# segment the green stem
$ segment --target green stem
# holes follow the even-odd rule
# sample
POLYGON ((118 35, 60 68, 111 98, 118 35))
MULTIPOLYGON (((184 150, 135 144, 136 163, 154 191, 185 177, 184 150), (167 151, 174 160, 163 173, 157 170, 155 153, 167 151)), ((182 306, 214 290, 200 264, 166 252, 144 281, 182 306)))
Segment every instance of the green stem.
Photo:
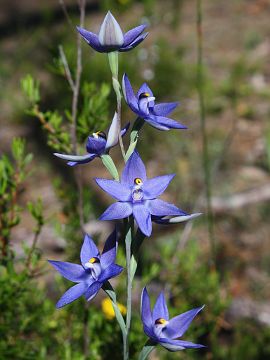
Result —
POLYGON ((145 238, 145 235, 138 229, 135 237, 133 242, 132 243, 132 249, 131 254, 132 252, 131 261, 131 276, 132 282, 135 275, 137 269, 138 259, 139 250, 145 238))
POLYGON ((133 236, 134 225, 134 221, 132 217, 130 217, 128 221, 128 225, 125 242, 126 246, 126 257, 127 279, 127 302, 126 309, 127 307, 126 322, 126 336, 124 346, 124 360, 129 360, 129 336, 131 324, 132 306, 132 281, 133 279, 131 275, 131 247, 133 236))
POLYGON ((144 346, 141 352, 140 352, 138 360, 145 360, 155 347, 156 343, 155 343, 151 340, 149 339, 144 346))
POLYGON ((144 120, 138 117, 135 121, 133 127, 131 131, 130 138, 130 142, 129 147, 126 153, 125 157, 125 161, 127 161, 135 149, 139 138, 139 132, 143 126, 145 122, 144 120))
POLYGON ((202 24, 202 9, 201 0, 197 0, 197 5, 196 9, 197 15, 197 50, 198 54, 197 63, 197 82, 199 98, 200 114, 200 118, 202 138, 203 148, 202 154, 202 158, 204 174, 204 181, 206 194, 207 210, 207 220, 208 232, 211 249, 211 260, 214 266, 215 264, 215 260, 216 250, 214 232, 214 224, 212 207, 211 202, 211 179, 210 166, 208 146, 208 141, 206 125, 205 113, 204 90, 203 63, 203 47, 202 24))
POLYGON ((123 342, 125 341, 126 337, 126 327, 124 319, 122 315, 118 306, 115 292, 113 288, 109 282, 107 281, 102 287, 103 289, 109 297, 111 299, 113 308, 115 313, 116 318, 118 322, 122 332, 123 342))
POLYGON ((125 161, 125 152, 122 137, 120 133, 121 129, 121 101, 122 97, 121 92, 121 86, 118 80, 118 70, 119 64, 118 51, 114 51, 109 53, 108 54, 109 63, 112 75, 112 82, 113 88, 115 92, 117 101, 117 112, 119 128, 119 143, 123 158, 124 158, 125 161))

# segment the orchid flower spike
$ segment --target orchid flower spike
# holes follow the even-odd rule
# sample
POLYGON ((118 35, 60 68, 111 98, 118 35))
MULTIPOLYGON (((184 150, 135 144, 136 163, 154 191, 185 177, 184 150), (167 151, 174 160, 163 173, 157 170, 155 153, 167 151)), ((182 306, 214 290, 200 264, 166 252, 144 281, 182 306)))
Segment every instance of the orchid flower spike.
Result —
POLYGON ((139 117, 143 119, 152 126, 159 130, 182 129, 188 128, 174 120, 167 117, 178 105, 178 102, 165 103, 155 104, 155 97, 152 91, 149 86, 145 83, 142 85, 136 95, 134 92, 130 82, 126 74, 124 74, 122 83, 123 93, 126 101, 131 110, 139 117))
POLYGON ((141 25, 134 28, 123 34, 120 26, 110 11, 106 15, 101 25, 100 30, 98 35, 77 26, 78 31, 87 43, 95 50, 102 53, 106 53, 116 51, 125 52, 131 50, 141 43, 146 37, 149 33, 142 33, 148 25, 141 25))
MULTIPOLYGON (((87 163, 100 156, 107 153, 111 148, 118 144, 118 140, 119 128, 117 112, 115 114, 108 132, 108 137, 103 131, 99 131, 94 133, 90 136, 88 138, 86 145, 86 149, 88 154, 80 156, 81 155, 71 155, 56 153, 53 154, 60 158, 68 161, 68 166, 74 166, 78 164, 83 164, 87 163)), ((129 127, 129 122, 120 132, 122 138, 126 133, 129 127)))
POLYGON ((186 213, 174 205, 158 198, 165 190, 175 175, 174 174, 159 176, 151 179, 147 179, 145 167, 138 153, 134 151, 128 160, 123 170, 120 182, 114 180, 110 180, 98 178, 95 179, 97 184, 105 191, 113 197, 119 200, 113 204, 100 216, 100 220, 108 220, 121 219, 133 215, 141 232, 147 236, 151 236, 152 228, 151 216, 159 218, 167 216, 182 216, 187 217, 186 213))
POLYGON ((178 338, 182 337, 195 317, 205 306, 202 306, 191 310, 169 319, 169 314, 164 295, 161 292, 154 306, 153 311, 151 311, 150 300, 146 287, 142 290, 141 303, 141 318, 145 334, 156 344, 159 344, 168 350, 173 352, 186 349, 195 348, 203 348, 204 346, 200 344, 195 344, 188 341, 179 340, 178 338))
POLYGON ((51 265, 65 278, 77 284, 68 289, 56 304, 56 308, 60 308, 74 301, 83 295, 87 301, 92 300, 96 295, 105 282, 121 273, 123 268, 115 263, 117 248, 117 233, 116 230, 108 237, 101 255, 94 242, 89 235, 85 235, 80 255, 81 261, 81 265, 67 262, 48 260, 51 265))

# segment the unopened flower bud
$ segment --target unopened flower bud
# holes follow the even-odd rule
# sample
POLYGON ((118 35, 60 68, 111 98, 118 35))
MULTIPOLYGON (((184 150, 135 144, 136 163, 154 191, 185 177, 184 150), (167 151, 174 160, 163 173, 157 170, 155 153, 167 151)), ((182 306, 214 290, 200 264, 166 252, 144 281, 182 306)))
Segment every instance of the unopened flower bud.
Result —
POLYGON ((122 46, 124 42, 124 37, 121 29, 118 23, 110 11, 109 11, 105 17, 100 29, 99 36, 98 36, 100 44, 104 46, 117 47, 122 46))

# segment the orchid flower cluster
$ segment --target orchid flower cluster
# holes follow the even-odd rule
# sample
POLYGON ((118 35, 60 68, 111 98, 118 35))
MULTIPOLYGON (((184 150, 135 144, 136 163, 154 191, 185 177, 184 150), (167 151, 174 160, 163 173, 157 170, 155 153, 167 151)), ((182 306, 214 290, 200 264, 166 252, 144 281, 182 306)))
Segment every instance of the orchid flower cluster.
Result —
MULTIPOLYGON (((119 236, 118 225, 105 242, 104 248, 101 253, 90 235, 85 234, 80 256, 80 264, 49 260, 50 264, 64 277, 75 284, 65 292, 56 305, 57 309, 69 304, 83 295, 87 302, 92 300, 102 288, 111 300, 115 315, 122 331, 123 343, 123 359, 128 360, 130 356, 129 351, 129 339, 132 311, 132 283, 136 272, 138 253, 139 248, 145 237, 150 237, 152 233, 152 222, 160 224, 173 224, 191 220, 201 214, 188 214, 176 206, 159 198, 175 176, 171 174, 148 178, 145 166, 136 148, 141 128, 147 123, 156 129, 163 131, 173 129, 185 129, 186 127, 168 116, 177 107, 178 103, 156 103, 154 94, 148 85, 144 83, 135 94, 127 74, 123 74, 122 87, 118 80, 118 53, 130 51, 142 42, 148 34, 144 32, 146 25, 140 25, 123 34, 119 24, 109 11, 102 24, 98 35, 80 27, 76 28, 85 41, 96 51, 108 54, 110 68, 112 73, 112 83, 116 94, 117 108, 107 134, 98 130, 87 138, 86 155, 53 154, 67 161, 68 166, 76 166, 88 163, 99 157, 114 179, 95 178, 96 184, 117 201, 110 205, 100 217, 100 220, 123 220, 123 228, 125 239, 126 255, 127 295, 126 318, 123 317, 114 289, 110 283, 110 279, 119 276, 124 268, 116 264, 117 249, 119 236), (127 134, 130 124, 121 125, 121 102, 122 94, 130 110, 136 115, 130 135, 130 143, 126 152, 121 138, 127 134), (110 149, 119 144, 121 149, 125 165, 120 177, 113 160, 109 154, 110 149)), ((170 319, 163 291, 159 296, 152 310, 148 293, 146 287, 142 290, 141 301, 141 318, 144 331, 148 339, 139 356, 139 360, 146 359, 155 346, 159 344, 170 351, 175 351, 192 348, 200 348, 204 346, 187 341, 180 340, 196 315, 202 310, 203 306, 191 310, 170 319)))

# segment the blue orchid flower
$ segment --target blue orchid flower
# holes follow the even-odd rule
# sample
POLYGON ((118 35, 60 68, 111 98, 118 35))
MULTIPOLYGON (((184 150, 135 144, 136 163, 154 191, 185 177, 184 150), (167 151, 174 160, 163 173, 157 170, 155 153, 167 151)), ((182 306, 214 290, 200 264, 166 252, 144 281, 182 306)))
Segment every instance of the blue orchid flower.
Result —
MULTIPOLYGON (((108 136, 102 131, 97 132, 88 137, 86 145, 86 149, 89 154, 83 155, 71 155, 56 153, 53 154, 61 159, 68 160, 68 166, 75 166, 75 165, 88 163, 95 159, 95 158, 107 153, 111 148, 118 144, 118 140, 119 129, 117 113, 115 114, 108 132, 108 136)), ((120 132, 122 138, 126 133, 129 127, 129 122, 120 132)))
POLYGON ((77 26, 78 31, 84 39, 92 48, 98 52, 105 53, 116 51, 125 52, 131 50, 141 43, 146 37, 148 33, 142 33, 148 25, 141 25, 130 30, 124 35, 118 23, 110 11, 106 15, 100 28, 99 34, 98 35, 77 26))
POLYGON ((165 103, 155 104, 155 98, 152 91, 149 86, 145 83, 141 86, 136 95, 133 90, 130 82, 126 74, 124 74, 122 83, 123 93, 126 101, 131 110, 141 118, 143 119, 152 126, 160 130, 181 129, 186 129, 187 127, 181 124, 174 120, 167 117, 178 105, 178 102, 165 103))
POLYGON ((56 308, 60 308, 74 301, 83 295, 87 301, 89 301, 94 298, 105 282, 121 273, 123 268, 115 263, 117 248, 117 237, 116 230, 108 237, 101 255, 94 242, 89 235, 85 235, 80 255, 81 261, 81 265, 67 262, 48 260, 51 265, 65 278, 77 284, 68 289, 56 304, 56 308))
POLYGON ((160 294, 151 312, 150 299, 146 288, 144 288, 142 292, 141 301, 141 317, 145 334, 155 343, 161 345, 170 351, 176 351, 193 348, 203 348, 205 346, 187 341, 179 340, 179 338, 183 336, 194 318, 204 307, 204 306, 196 308, 169 319, 169 314, 163 292, 160 294))
POLYGON ((151 216, 159 217, 170 216, 188 216, 185 212, 178 208, 174 205, 157 198, 163 193, 175 175, 175 174, 159 176, 151 179, 147 179, 145 167, 138 153, 134 151, 128 160, 123 170, 120 182, 113 180, 111 180, 96 178, 96 183, 106 192, 119 201, 113 204, 101 215, 100 220, 108 220, 121 219, 133 215, 141 232, 147 236, 151 236, 152 228, 151 216))

